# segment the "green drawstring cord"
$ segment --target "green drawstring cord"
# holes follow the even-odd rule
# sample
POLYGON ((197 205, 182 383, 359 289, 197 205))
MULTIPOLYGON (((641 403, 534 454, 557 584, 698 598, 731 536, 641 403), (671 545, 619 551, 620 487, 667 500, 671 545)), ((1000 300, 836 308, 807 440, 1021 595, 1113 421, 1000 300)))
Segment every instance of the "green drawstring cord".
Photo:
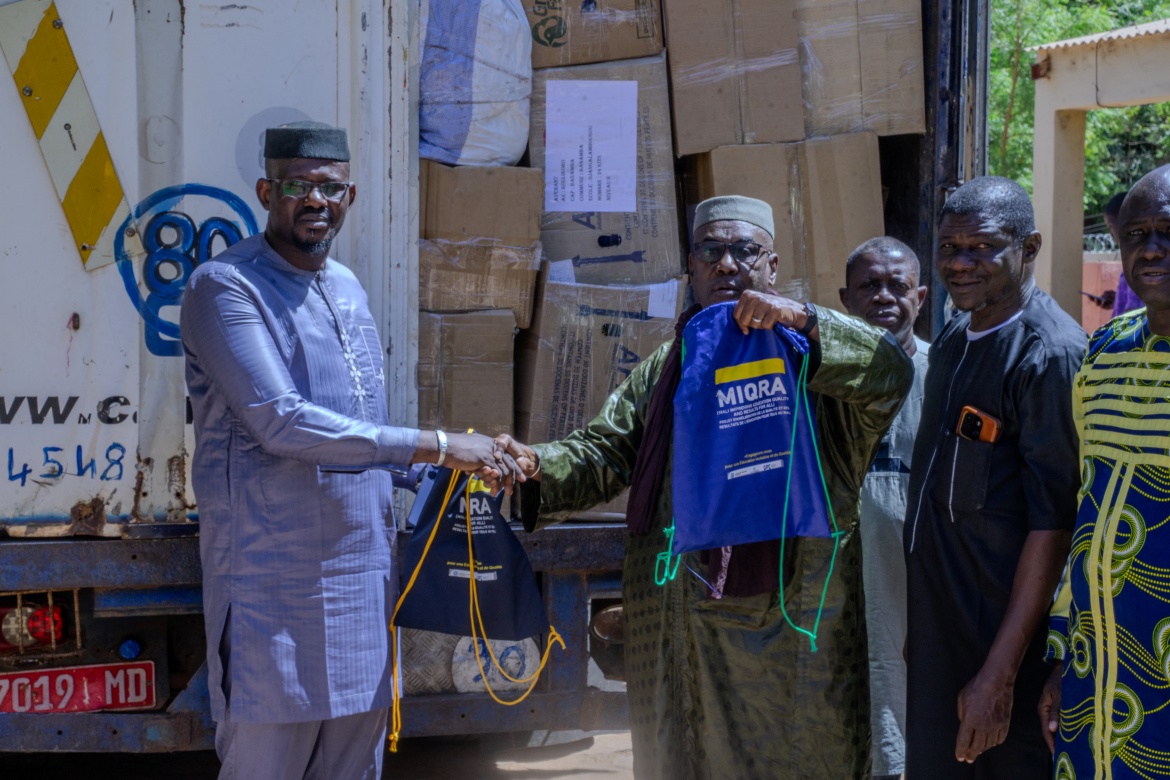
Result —
POLYGON ((658 586, 664 586, 667 581, 673 581, 676 577, 681 559, 681 555, 672 555, 675 526, 672 519, 672 525, 663 531, 667 538, 666 551, 657 554, 655 566, 655 581, 658 586))
POLYGON ((795 449, 796 423, 799 418, 799 409, 803 401, 806 419, 812 427, 812 416, 807 394, 807 376, 809 356, 807 353, 802 362, 797 382, 797 409, 794 415, 790 445, 790 462, 787 474, 782 519, 779 579, 779 599, 782 613, 786 621, 794 630, 809 637, 811 652, 817 652, 816 637, 827 594, 828 587, 838 552, 842 533, 838 528, 820 458, 815 429, 812 436, 814 456, 820 478, 833 531, 834 547, 812 630, 807 630, 796 625, 788 615, 785 604, 783 571, 786 531, 792 474, 791 462, 795 449))
MULTIPOLYGON (((676 577, 681 559, 681 555, 672 555, 675 530, 675 525, 672 517, 672 525, 663 530, 667 540, 665 552, 657 553, 655 565, 655 581, 658 586, 663 586, 669 581, 673 581, 676 577)), ((685 361, 686 347, 686 340, 680 335, 680 359, 685 361)))

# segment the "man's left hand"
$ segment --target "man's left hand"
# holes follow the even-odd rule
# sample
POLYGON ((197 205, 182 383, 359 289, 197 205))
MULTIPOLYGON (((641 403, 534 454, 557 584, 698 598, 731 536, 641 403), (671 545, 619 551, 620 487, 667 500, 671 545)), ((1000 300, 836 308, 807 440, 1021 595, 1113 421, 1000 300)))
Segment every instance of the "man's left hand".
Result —
POLYGON ((752 290, 748 290, 741 295, 734 309, 733 318, 746 336, 753 329, 770 329, 777 325, 797 330, 805 325, 808 317, 802 304, 780 296, 752 290))
POLYGON ((1014 683, 1001 675, 987 674, 984 669, 960 691, 957 704, 960 722, 955 751, 956 760, 971 763, 983 752, 1002 743, 1006 738, 1013 702, 1014 683))

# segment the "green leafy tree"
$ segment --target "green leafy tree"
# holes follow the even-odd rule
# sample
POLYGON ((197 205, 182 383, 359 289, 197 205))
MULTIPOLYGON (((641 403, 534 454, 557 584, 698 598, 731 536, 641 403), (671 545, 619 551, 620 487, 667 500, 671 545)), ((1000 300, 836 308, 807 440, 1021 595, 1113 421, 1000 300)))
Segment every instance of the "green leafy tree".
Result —
MULTIPOLYGON (((1031 191, 1034 87, 1030 71, 1034 56, 1029 47, 1170 17, 1170 0, 991 0, 991 41, 988 120, 988 172, 1015 179, 1031 191)), ((1146 172, 1170 160, 1170 104, 1095 110, 1087 118, 1085 206, 1087 215, 1099 217, 1107 200, 1116 192, 1126 189, 1146 172)))

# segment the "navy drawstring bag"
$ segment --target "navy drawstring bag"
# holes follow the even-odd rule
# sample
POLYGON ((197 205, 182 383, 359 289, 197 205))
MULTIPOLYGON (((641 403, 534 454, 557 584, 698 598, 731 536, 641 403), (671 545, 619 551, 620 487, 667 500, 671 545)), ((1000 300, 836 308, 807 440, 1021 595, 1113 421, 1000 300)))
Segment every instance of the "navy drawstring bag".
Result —
POLYGON ((674 402, 673 479, 674 527, 670 550, 673 554, 799 536, 832 538, 830 509, 819 463, 815 421, 805 388, 809 345, 800 334, 785 328, 752 330, 745 336, 732 317, 734 301, 706 307, 691 318, 682 335, 682 371, 674 402))
POLYGON ((396 752, 401 729, 402 669, 397 630, 401 627, 470 637, 469 653, 480 673, 471 682, 481 684, 493 701, 505 706, 520 705, 534 690, 555 643, 565 650, 564 641, 549 622, 537 582, 526 553, 502 514, 503 493, 493 497, 481 479, 445 467, 429 469, 422 479, 410 518, 414 530, 406 551, 404 572, 411 573, 405 580, 389 626, 393 651, 392 696, 389 734, 390 752, 396 752), (495 640, 514 641, 538 637, 547 632, 547 642, 536 669, 529 675, 522 659, 518 669, 504 663, 513 648, 496 651, 491 646, 495 640), (496 694, 489 676, 524 687, 517 697, 506 701, 496 694))
POLYGON ((490 639, 519 640, 543 634, 549 629, 547 614, 533 570, 524 550, 501 512, 503 493, 493 497, 480 479, 445 468, 430 469, 424 476, 410 517, 415 526, 405 554, 404 573, 414 577, 408 598, 403 598, 394 621, 399 626, 464 636, 475 632, 469 621, 469 558, 467 521, 470 516, 475 563, 475 573, 484 633, 490 639))

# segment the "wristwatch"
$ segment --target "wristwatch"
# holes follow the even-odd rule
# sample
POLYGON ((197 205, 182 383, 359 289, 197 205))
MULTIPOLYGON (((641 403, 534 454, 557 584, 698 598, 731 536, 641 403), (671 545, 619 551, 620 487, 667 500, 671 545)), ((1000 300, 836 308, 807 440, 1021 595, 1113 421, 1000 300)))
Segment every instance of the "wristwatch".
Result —
POLYGON ((806 302, 804 306, 804 310, 806 315, 806 323, 797 332, 804 336, 809 336, 813 330, 818 326, 818 317, 816 309, 812 303, 806 302))
POLYGON ((439 453, 438 459, 433 465, 440 468, 444 463, 447 454, 448 444, 447 438, 445 432, 441 430, 436 430, 439 453))

